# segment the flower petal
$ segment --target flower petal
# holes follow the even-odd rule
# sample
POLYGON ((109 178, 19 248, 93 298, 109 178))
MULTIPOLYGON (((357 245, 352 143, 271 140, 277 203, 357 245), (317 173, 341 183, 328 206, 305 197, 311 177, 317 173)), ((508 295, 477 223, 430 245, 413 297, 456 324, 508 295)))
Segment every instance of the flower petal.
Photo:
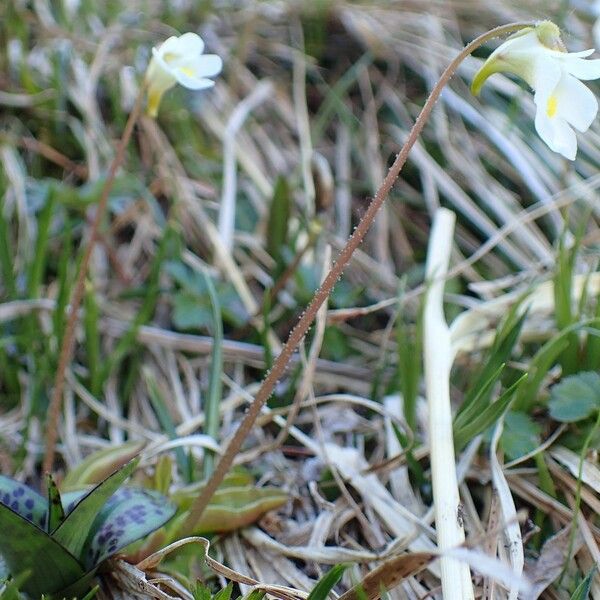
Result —
POLYGON ((174 74, 176 74, 177 82, 181 85, 186 88, 192 90, 200 90, 209 88, 214 86, 215 82, 212 79, 191 77, 182 71, 177 69, 174 74))
POLYGON ((165 40, 160 46, 153 48, 153 55, 158 55, 162 57, 166 53, 174 53, 178 54, 179 43, 177 36, 172 36, 165 40))
POLYGON ((549 118, 544 109, 538 106, 536 114, 535 123, 536 130, 541 138, 553 151, 561 154, 566 158, 570 160, 575 160, 577 149, 577 142, 575 133, 564 119, 556 118, 549 118))
POLYGON ((204 49, 204 42, 200 36, 192 32, 188 32, 178 37, 178 53, 182 55, 199 55, 203 53, 204 49))
POLYGON ((535 105, 542 104, 544 109, 548 100, 555 90, 562 76, 562 70, 560 65, 557 61, 550 58, 543 57, 539 57, 534 64, 533 73, 533 87, 535 91, 535 105))
POLYGON ((582 58, 569 58, 568 60, 564 59, 563 60, 564 69, 569 73, 575 77, 582 80, 591 80, 600 78, 600 59, 586 60, 582 58))
POLYGON ((596 117, 598 110, 598 102, 595 96, 587 86, 573 76, 564 74, 555 92, 557 104, 557 109, 556 118, 560 118, 564 119, 578 130, 583 132, 587 130, 596 117))
POLYGON ((221 57, 214 55, 203 55, 190 60, 186 60, 184 65, 187 69, 191 69, 197 78, 210 77, 214 77, 222 71, 223 63, 221 57))

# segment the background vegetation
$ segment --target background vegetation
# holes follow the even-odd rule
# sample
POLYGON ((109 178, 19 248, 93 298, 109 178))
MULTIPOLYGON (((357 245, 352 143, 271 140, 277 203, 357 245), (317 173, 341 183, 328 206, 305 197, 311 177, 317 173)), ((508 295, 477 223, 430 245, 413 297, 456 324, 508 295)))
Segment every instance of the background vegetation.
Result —
MULTIPOLYGON (((441 0, 356 2, 172 1, 5 0, 0 6, 0 469, 35 486, 40 480, 47 411, 71 290, 95 204, 153 46, 178 32, 197 31, 226 66, 213 91, 195 94, 179 89, 167 92, 157 121, 140 120, 110 199, 110 213, 93 257, 62 414, 57 472, 67 473, 92 452, 133 440, 147 442, 143 476, 155 482, 164 468, 170 493, 211 474, 216 454, 234 430, 274 357, 381 180, 441 71, 465 42, 494 26, 513 21, 552 18, 562 29, 571 52, 594 46, 592 3, 441 0), (185 436, 171 463, 163 461, 165 442, 185 436)), ((435 547, 421 359, 424 264, 431 220, 440 205, 455 211, 458 219, 445 305, 458 353, 452 378, 462 511, 470 543, 509 560, 499 512, 508 499, 493 491, 492 473, 506 483, 519 512, 526 564, 538 598, 570 598, 591 586, 592 597, 600 598, 600 579, 585 579, 600 558, 600 471, 597 465, 600 415, 598 229, 600 124, 579 138, 579 156, 573 164, 552 153, 534 133, 532 97, 527 87, 501 76, 492 77, 478 100, 467 88, 487 49, 465 63, 446 90, 389 199, 236 460, 251 498, 236 508, 248 525, 264 512, 249 509, 265 486, 285 493, 285 503, 253 525, 213 537, 216 559, 256 581, 309 591, 330 565, 350 561, 336 589, 343 592, 391 554, 435 547)), ((174 557, 164 571, 192 589, 197 577, 218 590, 226 581, 206 569, 196 550, 174 557)), ((434 563, 388 592, 396 598, 439 597, 439 572, 434 563)), ((502 587, 476 572, 474 581, 486 598, 508 597, 502 587)), ((119 574, 104 587, 117 596, 127 575, 119 574)), ((253 584, 238 581, 239 593, 247 594, 253 584)))

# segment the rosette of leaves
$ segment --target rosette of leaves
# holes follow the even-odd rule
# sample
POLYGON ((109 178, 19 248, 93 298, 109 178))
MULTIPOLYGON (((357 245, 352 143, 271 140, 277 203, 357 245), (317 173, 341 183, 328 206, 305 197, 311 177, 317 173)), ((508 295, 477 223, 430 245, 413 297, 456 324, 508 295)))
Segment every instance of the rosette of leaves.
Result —
POLYGON ((162 526, 174 515, 177 507, 156 491, 121 486, 137 466, 138 459, 133 459, 89 490, 68 492, 61 496, 52 478, 48 476, 47 497, 43 496, 27 486, 8 477, 0 476, 0 578, 25 576, 19 588, 33 598, 38 598, 42 595, 63 598, 83 595, 89 588, 93 578, 102 563, 117 552, 162 526))

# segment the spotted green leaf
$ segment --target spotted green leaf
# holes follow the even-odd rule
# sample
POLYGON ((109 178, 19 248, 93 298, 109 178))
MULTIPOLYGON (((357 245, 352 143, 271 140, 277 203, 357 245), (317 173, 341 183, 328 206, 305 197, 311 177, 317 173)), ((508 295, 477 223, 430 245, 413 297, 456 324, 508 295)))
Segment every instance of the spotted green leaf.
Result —
POLYGON ((94 524, 95 532, 85 551, 85 561, 88 566, 99 563, 111 555, 162 526, 176 513, 176 506, 165 499, 161 494, 148 490, 132 488, 122 488, 113 495, 94 524))
POLYGON ((38 598, 43 594, 53 594, 62 590, 85 576, 85 570, 76 558, 43 530, 5 505, 0 503, 0 553, 10 573, 15 576, 28 570, 30 574, 21 589, 32 596, 38 598))
POLYGON ((66 492, 61 494, 61 498, 64 511, 67 515, 71 512, 82 498, 88 493, 89 489, 66 492))
POLYGON ((47 507, 47 501, 39 494, 27 486, 5 476, 0 476, 0 502, 19 514, 27 520, 44 529, 46 523, 47 507))
POLYGON ((59 527, 53 531, 53 537, 75 556, 80 556, 85 543, 90 533, 95 520, 110 498, 130 475, 134 470, 140 459, 134 459, 108 477, 80 499, 59 527))

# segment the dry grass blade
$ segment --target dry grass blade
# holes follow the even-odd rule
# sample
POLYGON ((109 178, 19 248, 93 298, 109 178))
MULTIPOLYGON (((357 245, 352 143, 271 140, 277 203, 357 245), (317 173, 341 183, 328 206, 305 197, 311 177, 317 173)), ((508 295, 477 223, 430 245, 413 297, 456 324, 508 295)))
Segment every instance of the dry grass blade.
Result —
POLYGON ((366 575, 358 584, 340 596, 338 600, 361 600, 365 598, 369 600, 378 600, 385 593, 392 590, 402 581, 417 574, 427 566, 431 561, 436 559, 437 555, 430 553, 423 552, 421 553, 410 553, 401 555, 388 560, 366 575))

